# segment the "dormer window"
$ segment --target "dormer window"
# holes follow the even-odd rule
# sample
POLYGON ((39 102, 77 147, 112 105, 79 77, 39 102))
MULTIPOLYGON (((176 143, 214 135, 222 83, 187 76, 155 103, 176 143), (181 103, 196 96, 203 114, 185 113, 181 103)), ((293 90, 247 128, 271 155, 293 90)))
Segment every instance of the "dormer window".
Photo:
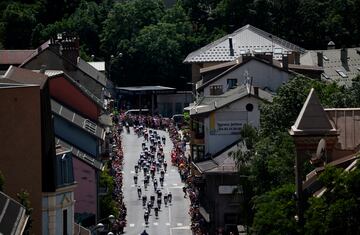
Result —
POLYGON ((210 88, 210 95, 219 95, 223 94, 223 86, 221 85, 211 85, 210 88))
POLYGON ((340 70, 336 70, 337 73, 343 78, 347 78, 348 77, 344 71, 340 70))
POLYGON ((231 89, 236 87, 237 85, 237 79, 227 79, 227 85, 228 89, 231 89))

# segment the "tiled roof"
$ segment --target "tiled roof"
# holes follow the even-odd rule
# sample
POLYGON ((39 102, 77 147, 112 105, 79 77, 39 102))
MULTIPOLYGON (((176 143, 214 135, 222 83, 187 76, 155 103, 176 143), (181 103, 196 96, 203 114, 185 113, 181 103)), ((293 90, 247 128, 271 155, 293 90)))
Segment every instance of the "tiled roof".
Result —
MULTIPOLYGON (((281 49, 281 53, 283 53, 295 51, 300 53, 304 53, 306 51, 304 49, 296 45, 275 36, 262 30, 250 25, 246 25, 230 34, 223 37, 191 53, 185 58, 184 63, 220 62, 231 61, 248 52, 253 53, 253 51, 258 50, 262 52, 275 52, 274 49, 281 49), (230 55, 230 51, 229 40, 230 36, 232 39, 234 54, 233 56, 230 55)), ((281 55, 278 56, 274 53, 274 59, 280 59, 281 55)))
POLYGON ((69 149, 71 149, 70 150, 74 156, 85 162, 89 165, 97 169, 102 171, 104 167, 104 166, 101 161, 96 160, 95 158, 86 154, 72 145, 58 138, 55 138, 55 144, 59 144, 69 149))
POLYGON ((0 64, 9 65, 19 65, 21 64, 37 50, 0 50, 0 64))
POLYGON ((0 234, 13 235, 22 234, 23 231, 26 225, 26 224, 28 217, 25 213, 26 213, 26 211, 25 207, 4 193, 0 191, 0 234))
POLYGON ((41 73, 37 73, 30 70, 25 69, 13 66, 10 66, 8 70, 3 77, 10 80, 20 83, 25 84, 35 84, 40 85, 41 89, 47 80, 47 76, 41 73))
POLYGON ((190 107, 190 115, 195 115, 202 114, 214 111, 219 109, 227 105, 243 98, 249 95, 253 96, 266 101, 272 102, 273 95, 270 93, 258 88, 258 95, 255 95, 254 87, 250 87, 246 85, 242 85, 232 89, 221 95, 213 96, 209 96, 203 97, 194 105, 190 107))
POLYGON ((345 64, 341 60, 341 49, 317 50, 308 51, 308 52, 301 56, 300 61, 301 65, 318 65, 318 57, 317 52, 322 53, 322 57, 323 65, 324 72, 322 76, 322 80, 329 81, 335 81, 338 85, 352 86, 352 79, 359 75, 360 75, 360 47, 356 48, 347 48, 347 60, 345 64), (340 72, 344 72, 345 76, 341 76, 340 72))
POLYGON ((102 140, 104 140, 105 136, 105 130, 99 126, 95 123, 85 118, 65 107, 60 104, 54 100, 51 100, 51 106, 52 112, 56 114, 77 126, 85 131, 98 138, 102 140))

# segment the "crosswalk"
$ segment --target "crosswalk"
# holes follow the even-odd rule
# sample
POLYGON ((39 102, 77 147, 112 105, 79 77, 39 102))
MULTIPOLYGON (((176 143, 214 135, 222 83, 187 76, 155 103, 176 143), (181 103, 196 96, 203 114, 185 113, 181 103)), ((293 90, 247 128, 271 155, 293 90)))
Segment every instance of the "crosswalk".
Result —
MULTIPOLYGON (((190 229, 190 226, 183 226, 183 223, 176 223, 176 225, 171 228, 173 229, 177 229, 175 228, 182 229, 188 229, 186 228, 190 229)), ((150 223, 148 224, 142 223, 142 226, 147 226, 151 225, 155 226, 159 226, 163 225, 157 222, 152 222, 154 223, 150 223)), ((129 228, 134 228, 135 226, 135 224, 134 223, 130 223, 129 226, 129 228)), ((165 226, 171 226, 171 223, 167 222, 166 224, 165 222, 165 226)))

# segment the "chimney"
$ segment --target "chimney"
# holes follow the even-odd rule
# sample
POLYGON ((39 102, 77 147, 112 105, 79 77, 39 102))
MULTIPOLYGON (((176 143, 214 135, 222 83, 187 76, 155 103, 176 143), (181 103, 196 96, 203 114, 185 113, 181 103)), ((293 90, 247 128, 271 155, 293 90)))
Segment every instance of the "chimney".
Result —
POLYGON ((317 52, 317 64, 319 67, 323 67, 323 52, 317 52))
POLYGON ((288 56, 283 54, 282 57, 282 65, 283 69, 288 70, 288 56))
POLYGON ((75 36, 68 34, 63 34, 60 42, 61 46, 60 52, 63 56, 69 60, 75 65, 77 64, 79 55, 79 38, 76 36, 75 36))
POLYGON ((43 64, 42 66, 41 64, 40 73, 45 74, 46 68, 47 66, 43 64))
POLYGON ((255 96, 259 96, 259 87, 253 87, 254 89, 254 94, 255 96))
POLYGON ((229 42, 230 56, 234 56, 234 52, 233 45, 232 37, 230 37, 228 38, 229 42))
POLYGON ((335 43, 332 41, 330 41, 327 45, 327 49, 330 50, 331 49, 335 49, 335 43))
POLYGON ((348 53, 347 48, 342 48, 340 52, 340 57, 342 64, 347 64, 348 57, 348 53))

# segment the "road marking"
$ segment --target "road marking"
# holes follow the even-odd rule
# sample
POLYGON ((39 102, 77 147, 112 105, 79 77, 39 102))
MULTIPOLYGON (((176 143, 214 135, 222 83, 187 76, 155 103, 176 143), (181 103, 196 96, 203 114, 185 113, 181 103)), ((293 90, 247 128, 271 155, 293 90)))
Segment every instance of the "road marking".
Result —
POLYGON ((170 226, 170 223, 166 223, 166 226, 170 226))
POLYGON ((134 227, 136 225, 134 224, 129 224, 129 227, 134 227))
POLYGON ((131 171, 130 170, 131 174, 135 174, 135 171, 131 171))
POLYGON ((153 225, 158 226, 158 223, 156 222, 154 222, 153 225))
POLYGON ((177 223, 178 228, 179 227, 183 226, 183 224, 181 223, 177 223))
POLYGON ((170 229, 172 230, 190 230, 190 226, 184 226, 180 227, 174 227, 170 229))
POLYGON ((179 185, 176 183, 171 184, 174 186, 175 186, 179 185))

